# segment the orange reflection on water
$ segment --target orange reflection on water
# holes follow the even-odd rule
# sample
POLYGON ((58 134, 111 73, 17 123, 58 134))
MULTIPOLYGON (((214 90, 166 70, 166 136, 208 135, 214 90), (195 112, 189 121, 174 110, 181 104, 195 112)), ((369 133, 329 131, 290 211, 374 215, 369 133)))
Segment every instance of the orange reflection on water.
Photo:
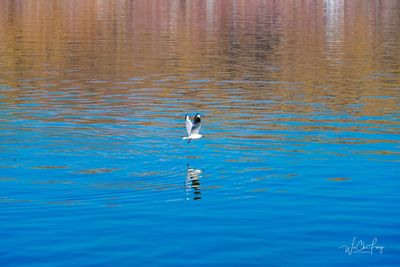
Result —
MULTIPOLYGON (((32 103, 40 104, 31 109, 59 110, 49 120, 59 120, 82 115, 82 109, 108 107, 96 121, 112 122, 122 112, 121 107, 151 110, 161 106, 167 107, 176 100, 199 99, 197 103, 181 102, 184 108, 193 107, 222 115, 228 111, 246 113, 288 112, 313 113, 322 108, 338 112, 343 111, 361 116, 371 116, 396 111, 399 105, 400 67, 400 1, 379 1, 219 1, 39 1, 7 1, 0 1, 0 84, 10 89, 0 91, 4 102, 13 105, 32 103), (280 105, 268 105, 261 101, 276 101, 280 105)), ((93 118, 80 119, 89 123, 93 118)))

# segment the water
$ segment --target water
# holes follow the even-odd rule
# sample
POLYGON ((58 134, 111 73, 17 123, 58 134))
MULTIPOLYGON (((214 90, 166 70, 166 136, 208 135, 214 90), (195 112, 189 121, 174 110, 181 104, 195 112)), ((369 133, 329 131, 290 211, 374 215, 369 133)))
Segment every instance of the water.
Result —
POLYGON ((396 1, 50 1, 6 1, 0 1, 0 115, 0 266, 233 266, 314 266, 363 265, 398 266, 400 259, 399 165, 400 27, 400 3, 396 1), (180 139, 185 136, 184 115, 202 114, 204 138, 187 143, 180 139), (344 246, 350 246, 354 237, 367 245, 377 238, 372 254, 346 253, 344 246))

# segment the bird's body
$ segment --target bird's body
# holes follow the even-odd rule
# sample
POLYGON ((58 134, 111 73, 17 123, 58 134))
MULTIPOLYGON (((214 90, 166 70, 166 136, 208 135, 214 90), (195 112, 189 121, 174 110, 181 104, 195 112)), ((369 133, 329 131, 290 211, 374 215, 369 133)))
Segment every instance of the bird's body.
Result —
POLYGON ((201 128, 201 121, 200 114, 196 114, 192 123, 187 114, 185 117, 185 123, 188 135, 187 137, 183 137, 183 140, 188 140, 188 142, 189 144, 192 139, 198 139, 202 137, 203 136, 199 133, 201 128))

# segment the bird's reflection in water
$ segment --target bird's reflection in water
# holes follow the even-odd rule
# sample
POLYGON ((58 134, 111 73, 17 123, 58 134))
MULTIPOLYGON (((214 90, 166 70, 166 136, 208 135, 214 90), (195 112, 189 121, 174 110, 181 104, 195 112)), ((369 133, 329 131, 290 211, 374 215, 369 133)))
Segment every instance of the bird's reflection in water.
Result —
POLYGON ((187 171, 185 183, 186 196, 186 200, 188 200, 191 198, 190 195, 193 194, 193 200, 201 200, 200 181, 202 171, 199 169, 190 168, 189 164, 187 164, 187 171))

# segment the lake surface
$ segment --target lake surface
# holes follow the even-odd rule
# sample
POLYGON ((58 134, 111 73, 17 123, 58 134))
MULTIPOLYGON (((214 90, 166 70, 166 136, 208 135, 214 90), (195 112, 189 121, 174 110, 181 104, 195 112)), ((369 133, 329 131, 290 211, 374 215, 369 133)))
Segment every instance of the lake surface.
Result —
POLYGON ((0 6, 0 266, 374 266, 400 266, 400 128, 399 115, 400 93, 400 1, 332 1, 121 1, 3 1, 0 6), (198 112, 202 114, 204 138, 187 143, 181 139, 186 133, 184 122, 185 113, 192 117, 198 112))

